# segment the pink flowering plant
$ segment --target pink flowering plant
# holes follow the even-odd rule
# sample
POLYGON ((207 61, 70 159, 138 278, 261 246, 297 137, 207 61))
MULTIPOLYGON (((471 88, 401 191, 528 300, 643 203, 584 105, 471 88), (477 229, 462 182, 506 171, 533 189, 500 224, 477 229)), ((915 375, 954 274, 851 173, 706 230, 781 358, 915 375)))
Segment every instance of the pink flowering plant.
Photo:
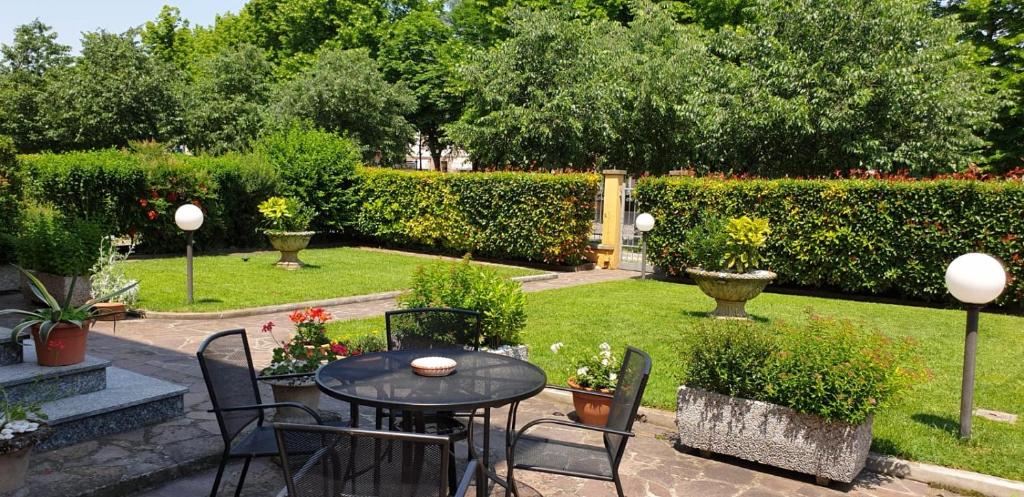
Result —
POLYGON ((269 334, 278 345, 274 350, 271 364, 261 371, 261 376, 272 376, 296 374, 313 373, 323 364, 353 355, 360 355, 362 351, 352 349, 342 342, 333 342, 326 336, 326 323, 332 319, 331 315, 322 308, 310 308, 305 310, 297 310, 289 315, 289 319, 295 326, 296 332, 292 339, 284 341, 278 339, 273 331, 276 325, 272 320, 262 326, 262 332, 269 334))
MULTIPOLYGON (((612 350, 611 346, 606 342, 599 344, 597 354, 583 353, 571 354, 568 362, 571 366, 569 380, 570 384, 574 383, 582 388, 610 392, 614 391, 617 384, 618 376, 621 360, 612 350)), ((555 355, 560 354, 565 345, 561 341, 551 345, 550 349, 555 355)))

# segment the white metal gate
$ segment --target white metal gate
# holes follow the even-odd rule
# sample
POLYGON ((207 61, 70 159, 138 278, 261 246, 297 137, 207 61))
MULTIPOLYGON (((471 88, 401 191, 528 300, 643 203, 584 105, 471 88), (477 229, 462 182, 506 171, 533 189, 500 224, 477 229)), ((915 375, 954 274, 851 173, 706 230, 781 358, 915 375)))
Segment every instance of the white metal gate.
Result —
POLYGON ((626 177, 624 181, 621 198, 622 214, 621 245, 619 269, 640 271, 642 262, 641 251, 641 234, 635 227, 635 219, 639 213, 636 207, 636 202, 634 198, 634 192, 636 184, 636 178, 626 177))

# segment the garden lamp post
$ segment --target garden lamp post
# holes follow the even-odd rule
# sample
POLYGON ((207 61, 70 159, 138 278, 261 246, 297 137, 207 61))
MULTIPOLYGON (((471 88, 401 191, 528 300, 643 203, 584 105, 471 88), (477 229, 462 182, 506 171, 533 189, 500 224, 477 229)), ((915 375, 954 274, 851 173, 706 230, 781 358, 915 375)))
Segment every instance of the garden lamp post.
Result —
POLYGON ((194 231, 200 228, 204 220, 204 216, 202 210, 194 204, 189 203, 181 206, 175 211, 175 222, 179 228, 187 233, 186 261, 187 283, 187 297, 189 305, 193 303, 193 237, 194 231))
POLYGON ((650 213, 642 213, 635 219, 635 226, 638 231, 640 231, 641 241, 641 279, 645 279, 646 273, 646 241, 645 234, 651 230, 655 224, 655 219, 650 213))
POLYGON ((1006 273, 1001 263, 993 257, 983 253, 968 253, 958 257, 948 266, 945 276, 946 285, 950 293, 957 299, 967 305, 967 317, 960 415, 960 438, 970 439, 973 405, 973 395, 975 371, 975 360, 978 336, 979 313, 982 306, 994 300, 1003 292, 1006 282, 1006 273))

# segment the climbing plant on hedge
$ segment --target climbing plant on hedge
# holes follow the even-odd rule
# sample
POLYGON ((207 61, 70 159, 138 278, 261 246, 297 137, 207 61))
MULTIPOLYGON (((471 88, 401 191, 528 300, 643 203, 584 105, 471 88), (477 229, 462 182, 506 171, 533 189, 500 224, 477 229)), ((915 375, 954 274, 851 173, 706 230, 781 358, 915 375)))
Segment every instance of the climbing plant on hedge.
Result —
POLYGON ((584 261, 593 217, 593 200, 597 192, 599 176, 590 174, 569 174, 559 175, 524 173, 449 174, 400 171, 368 168, 362 171, 359 189, 361 209, 357 219, 357 232, 388 244, 421 248, 459 254, 468 252, 478 257, 506 258, 557 264, 577 264, 584 261))
POLYGON ((749 215, 769 219, 773 234, 763 249, 766 269, 777 272, 780 284, 931 301, 947 300, 943 274, 950 260, 963 253, 982 250, 1001 259, 1013 277, 999 304, 1020 307, 1024 301, 1024 185, 1019 181, 973 181, 951 180, 919 181, 850 180, 742 180, 645 178, 640 181, 636 192, 640 208, 653 214, 658 222, 647 238, 649 258, 672 275, 682 274, 688 264, 682 248, 687 233, 706 211, 725 216, 749 215))

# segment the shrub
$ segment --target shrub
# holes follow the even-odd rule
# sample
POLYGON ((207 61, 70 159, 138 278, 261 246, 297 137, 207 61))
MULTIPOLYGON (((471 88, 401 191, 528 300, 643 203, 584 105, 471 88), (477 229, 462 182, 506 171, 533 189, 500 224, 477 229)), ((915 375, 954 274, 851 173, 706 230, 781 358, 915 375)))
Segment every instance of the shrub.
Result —
POLYGON ((36 207, 24 213, 22 226, 16 242, 16 251, 18 263, 24 268, 58 275, 71 276, 87 275, 96 262, 102 239, 109 234, 104 232, 103 224, 96 221, 70 217, 46 208, 36 207))
POLYGON ((725 269, 725 264, 727 236, 725 230, 726 223, 724 219, 713 215, 708 215, 700 220, 693 228, 685 233, 685 237, 681 245, 681 249, 685 255, 685 260, 691 265, 709 271, 719 271, 725 269))
POLYGON ((471 253, 475 256, 543 262, 555 264, 577 264, 584 261, 592 228, 593 206, 599 179, 597 175, 571 174, 493 173, 449 174, 400 171, 367 168, 361 174, 360 194, 361 206, 357 223, 359 233, 387 244, 423 248, 457 254, 471 253))
POLYGON ((139 293, 138 280, 130 279, 126 274, 124 264, 133 251, 135 246, 131 246, 123 253, 119 250, 112 237, 107 237, 101 240, 98 257, 94 265, 90 270, 91 294, 93 298, 99 298, 116 293, 125 288, 129 289, 111 298, 110 301, 123 303, 130 308, 134 308, 138 301, 139 293))
POLYGON ((647 178, 640 180, 636 195, 641 209, 652 213, 659 222, 646 238, 649 258, 670 274, 681 274, 690 263, 685 236, 707 212, 725 216, 749 215, 767 219, 773 231, 763 248, 764 268, 779 273, 779 284, 932 301, 949 300, 944 281, 945 267, 958 255, 979 250, 1002 259, 1013 278, 998 304, 1019 307, 1024 303, 1024 221, 1020 206, 1024 204, 1024 183, 1017 181, 973 181, 951 180, 921 181, 849 180, 732 180, 679 178, 647 178))
POLYGON ((258 205, 259 210, 268 226, 268 231, 285 232, 301 232, 307 229, 315 213, 299 201, 293 198, 277 197, 271 197, 258 205))
POLYGON ((10 261, 14 250, 12 233, 13 223, 17 216, 17 211, 20 194, 17 171, 17 160, 13 140, 6 136, 0 136, 0 219, 5 220, 0 227, 0 265, 10 261))
POLYGON ((926 375, 910 341, 896 341, 877 331, 864 329, 850 321, 811 316, 807 323, 799 326, 786 324, 767 325, 706 321, 701 324, 700 337, 689 358, 685 378, 686 385, 727 395, 769 402, 791 408, 799 412, 818 415, 827 420, 858 424, 926 375))
POLYGON ((279 171, 281 181, 280 194, 298 199, 318 213, 310 228, 323 232, 344 232, 351 226, 355 217, 357 195, 354 189, 357 181, 356 171, 361 159, 359 147, 352 141, 327 132, 292 127, 286 130, 269 135, 260 140, 257 147, 269 163, 279 171))
POLYGON ((525 325, 525 297, 518 282, 503 278, 492 269, 471 264, 467 256, 461 262, 455 263, 441 261, 430 265, 418 267, 413 279, 412 291, 400 298, 400 305, 405 308, 445 307, 474 310, 482 313, 482 326, 483 344, 492 347, 521 344, 520 334, 525 325))
POLYGON ((281 183, 279 172, 259 155, 228 154, 220 157, 204 157, 189 160, 201 161, 210 172, 214 183, 218 184, 218 193, 222 203, 223 222, 225 239, 216 241, 217 245, 227 245, 237 247, 257 246, 265 243, 265 238, 258 228, 262 220, 256 206, 268 195, 280 191, 281 183))

